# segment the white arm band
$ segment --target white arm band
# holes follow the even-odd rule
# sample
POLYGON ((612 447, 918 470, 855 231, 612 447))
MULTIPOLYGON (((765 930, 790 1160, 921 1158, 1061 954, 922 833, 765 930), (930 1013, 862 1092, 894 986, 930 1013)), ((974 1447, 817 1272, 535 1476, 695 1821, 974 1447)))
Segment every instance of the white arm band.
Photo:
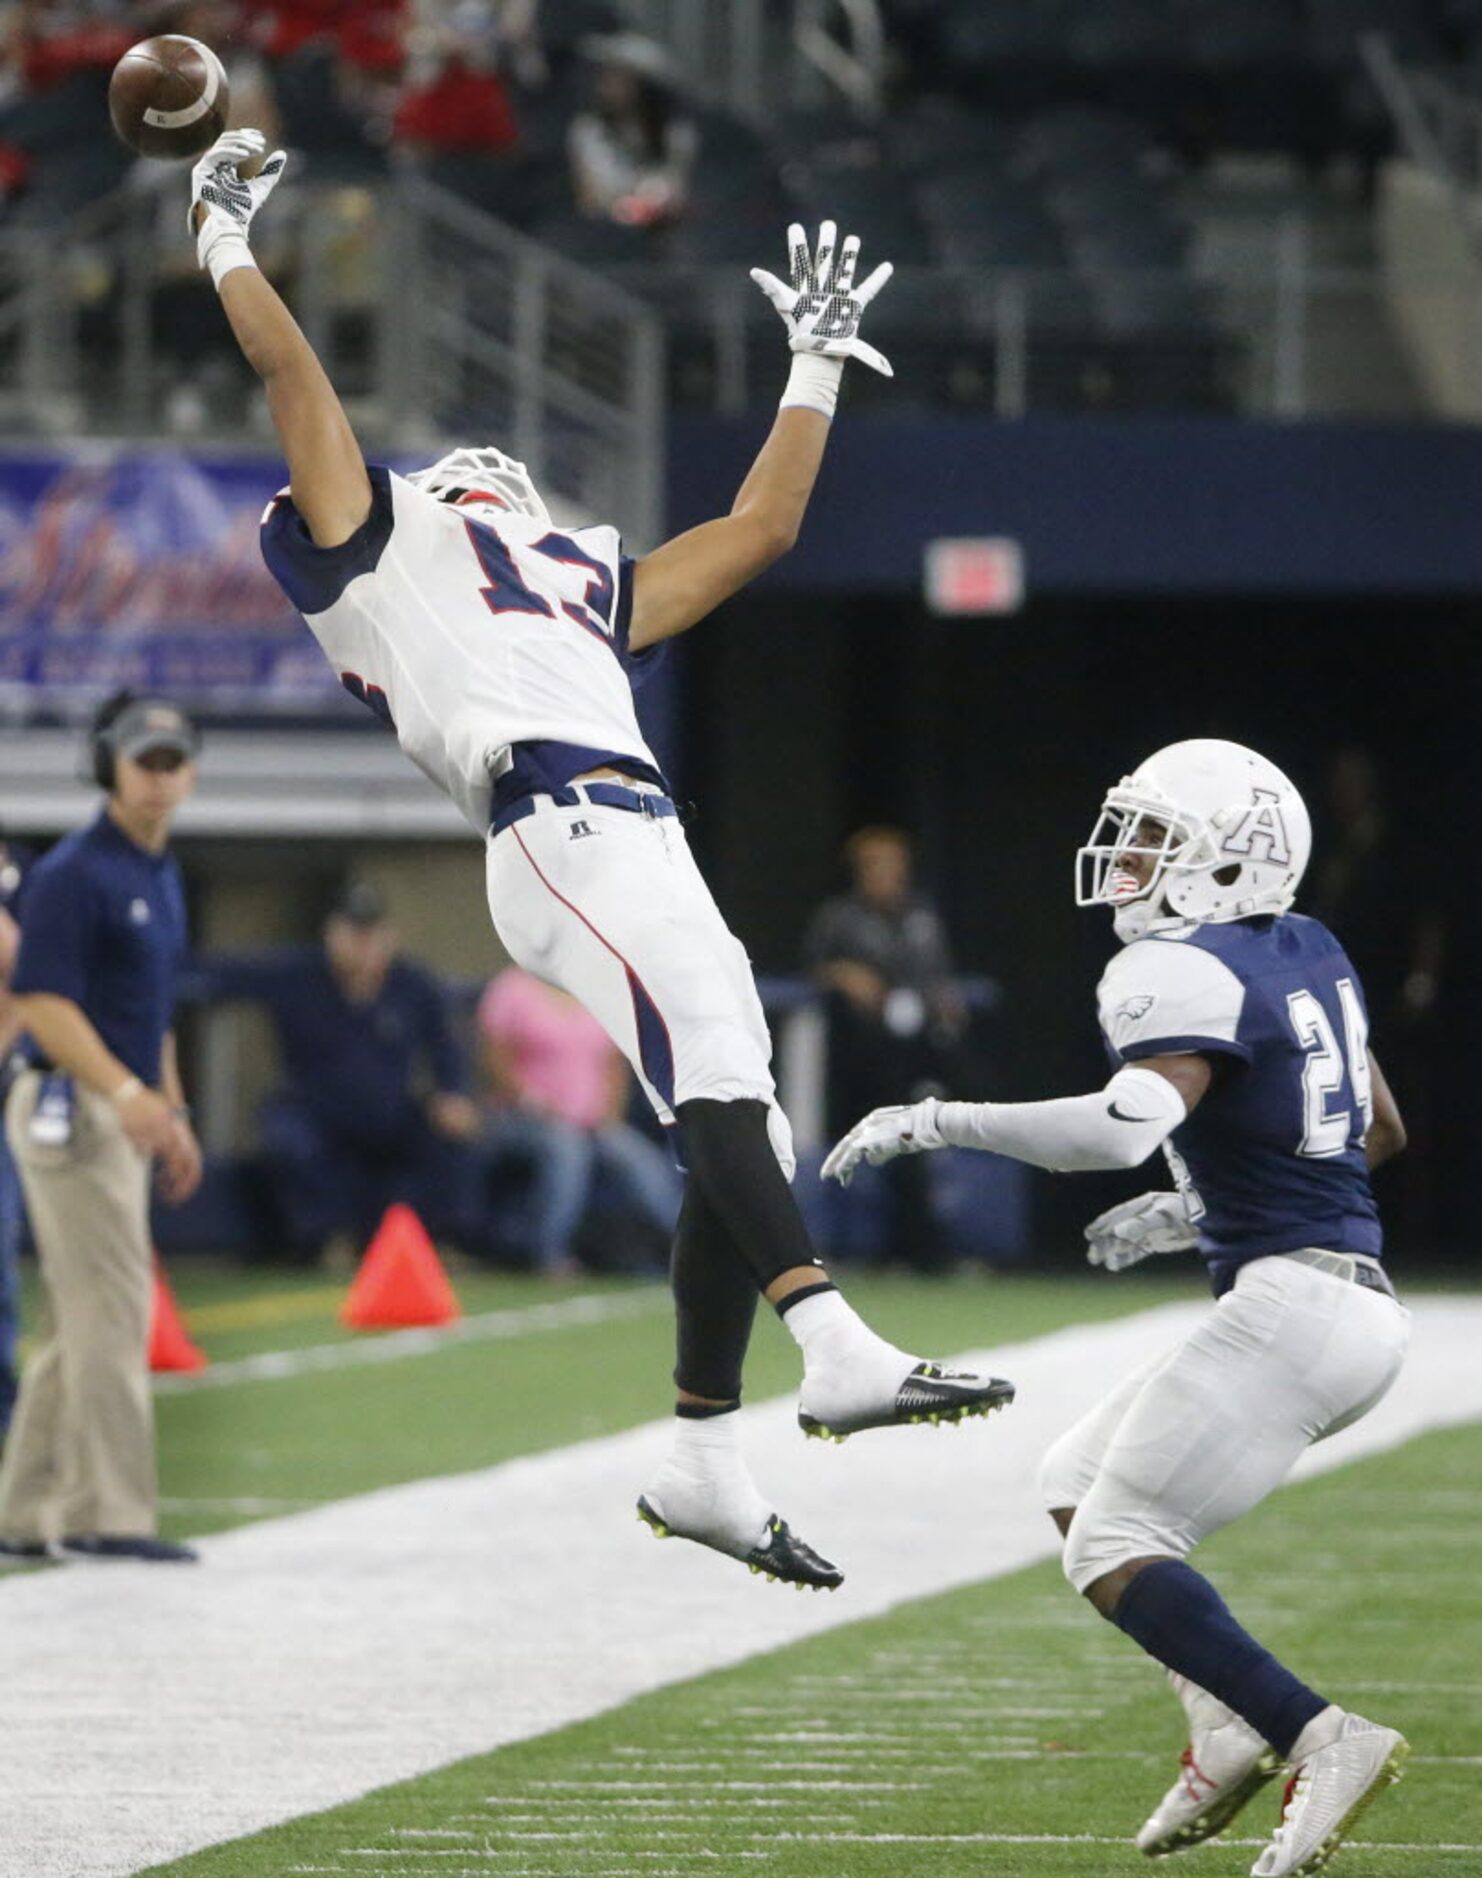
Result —
POLYGON ((1158 1072, 1129 1066, 1121 1068, 1100 1093, 1025 1104, 939 1102, 934 1116, 937 1128, 947 1145, 990 1150, 1052 1171, 1086 1171, 1139 1166, 1187 1116, 1186 1106, 1176 1087, 1158 1072))
POLYGON ((780 401, 779 410, 795 407, 812 408, 831 420, 835 411, 844 361, 812 354, 794 354, 788 380, 780 401))
POLYGON ((210 272, 215 288, 219 292, 226 274, 243 267, 256 268, 257 264, 251 252, 245 231, 220 212, 213 211, 204 216, 197 238, 197 253, 199 265, 210 272))

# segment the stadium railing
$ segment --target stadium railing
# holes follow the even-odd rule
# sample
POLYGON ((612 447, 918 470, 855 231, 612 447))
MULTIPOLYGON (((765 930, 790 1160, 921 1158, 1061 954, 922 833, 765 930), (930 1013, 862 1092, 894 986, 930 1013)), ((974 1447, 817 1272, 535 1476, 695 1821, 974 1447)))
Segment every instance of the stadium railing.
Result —
MULTIPOLYGON (((662 517, 664 341, 660 318, 622 287, 411 175, 384 190, 300 184, 260 246, 264 265, 287 286, 297 315, 368 444, 388 453, 425 454, 448 442, 493 439, 527 462, 547 490, 581 513, 612 520, 640 548, 658 540, 662 517)), ((197 273, 173 201, 126 186, 58 227, 13 225, 0 229, 0 429, 13 438, 167 435, 201 444, 271 442, 210 292, 197 273)))

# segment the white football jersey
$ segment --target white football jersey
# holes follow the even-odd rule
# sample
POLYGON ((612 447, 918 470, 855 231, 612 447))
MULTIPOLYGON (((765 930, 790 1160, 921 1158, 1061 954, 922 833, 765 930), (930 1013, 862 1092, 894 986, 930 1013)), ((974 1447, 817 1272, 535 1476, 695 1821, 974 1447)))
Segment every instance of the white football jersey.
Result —
POLYGON ((370 468, 374 504, 365 524, 345 543, 329 550, 315 546, 287 490, 277 495, 262 519, 262 548, 268 566, 304 617, 344 685, 393 725, 403 750, 482 834, 489 827, 491 783, 509 766, 511 745, 545 741, 631 757, 656 771, 658 766, 639 729, 634 705, 627 640, 632 568, 615 529, 602 525, 561 533, 549 524, 511 513, 493 524, 434 498, 385 468, 370 468))

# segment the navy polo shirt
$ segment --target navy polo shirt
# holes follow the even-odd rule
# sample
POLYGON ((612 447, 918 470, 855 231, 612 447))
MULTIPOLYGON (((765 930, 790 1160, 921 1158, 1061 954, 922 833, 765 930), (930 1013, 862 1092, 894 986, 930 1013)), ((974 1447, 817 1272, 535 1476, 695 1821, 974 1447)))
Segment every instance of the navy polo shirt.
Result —
POLYGON ((366 1003, 350 1003, 335 978, 322 946, 287 949, 255 957, 221 957, 197 960, 192 976, 208 998, 261 1000, 274 1020, 288 1084, 331 1137, 368 1145, 400 1143, 420 1116, 419 1088, 425 1075, 439 1092, 462 1092, 468 1083, 464 1061, 449 1024, 446 999, 436 979, 407 960, 395 959, 377 996, 366 1003))
POLYGON ((20 951, 10 988, 17 993, 48 993, 74 1001, 93 1025, 110 1052, 151 1088, 159 1084, 163 1038, 172 1026, 178 971, 186 944, 184 893, 178 865, 170 854, 152 855, 134 843, 105 812, 88 827, 61 840, 26 876, 20 951))

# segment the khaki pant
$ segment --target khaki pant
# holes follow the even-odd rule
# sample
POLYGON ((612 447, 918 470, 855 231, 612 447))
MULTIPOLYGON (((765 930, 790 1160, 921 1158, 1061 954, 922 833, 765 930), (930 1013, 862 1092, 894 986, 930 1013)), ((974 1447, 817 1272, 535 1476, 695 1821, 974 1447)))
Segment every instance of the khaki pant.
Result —
POLYGON ((19 1077, 6 1108, 6 1127, 31 1221, 45 1294, 45 1339, 26 1365, 0 1472, 0 1537, 27 1541, 94 1534, 137 1536, 155 1532, 157 1491, 148 1351, 153 1279, 148 1213, 149 1163, 130 1143, 109 1100, 77 1087, 71 1140, 63 1146, 33 1142, 28 1128, 43 1078, 33 1070, 19 1077))

